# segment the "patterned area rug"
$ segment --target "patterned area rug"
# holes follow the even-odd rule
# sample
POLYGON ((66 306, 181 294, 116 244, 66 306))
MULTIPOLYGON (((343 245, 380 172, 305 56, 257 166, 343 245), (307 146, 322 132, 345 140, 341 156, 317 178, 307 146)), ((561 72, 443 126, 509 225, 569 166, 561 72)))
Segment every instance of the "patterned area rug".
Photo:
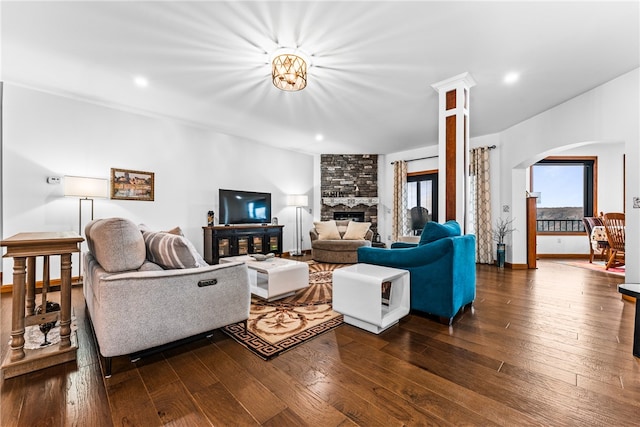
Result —
POLYGON ((230 324, 222 329, 225 333, 263 359, 268 360, 278 355, 339 326, 343 323, 343 316, 332 310, 332 273, 335 269, 347 266, 343 264, 336 264, 316 263, 312 261, 309 264, 309 276, 310 286, 289 297, 270 302, 252 296, 248 329, 246 333, 243 323, 230 324))

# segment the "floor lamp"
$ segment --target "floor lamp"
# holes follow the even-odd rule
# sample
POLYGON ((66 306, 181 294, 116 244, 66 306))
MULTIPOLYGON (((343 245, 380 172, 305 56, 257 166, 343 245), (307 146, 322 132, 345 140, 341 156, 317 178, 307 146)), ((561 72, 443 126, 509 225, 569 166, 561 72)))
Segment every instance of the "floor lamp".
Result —
POLYGON ((298 256, 303 255, 302 246, 303 241, 302 228, 302 208, 308 205, 308 195, 289 195, 287 199, 287 206, 296 206, 296 247, 295 252, 291 252, 291 255, 298 256))
MULTIPOLYGON (((64 196, 69 197, 79 197, 79 211, 78 234, 82 236, 82 201, 89 201, 91 209, 91 220, 94 220, 94 198, 108 198, 108 180, 100 178, 81 177, 75 176, 64 176, 64 196)), ((79 268, 78 272, 80 281, 82 281, 82 255, 80 252, 79 257, 79 268)))

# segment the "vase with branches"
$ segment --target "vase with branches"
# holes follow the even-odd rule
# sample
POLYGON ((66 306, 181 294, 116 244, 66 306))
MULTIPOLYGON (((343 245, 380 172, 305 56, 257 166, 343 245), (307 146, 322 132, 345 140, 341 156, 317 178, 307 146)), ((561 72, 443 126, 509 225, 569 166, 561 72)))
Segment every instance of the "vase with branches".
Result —
POLYGON ((506 248, 505 246, 504 239, 515 230, 513 223, 516 218, 508 219, 499 218, 496 222, 493 231, 493 237, 497 244, 497 264, 499 268, 504 268, 506 248))
POLYGON ((499 218, 496 222, 495 227, 493 230, 493 237, 496 242, 500 244, 504 244, 504 239, 516 229, 512 227, 515 218, 511 219, 507 219, 499 218))

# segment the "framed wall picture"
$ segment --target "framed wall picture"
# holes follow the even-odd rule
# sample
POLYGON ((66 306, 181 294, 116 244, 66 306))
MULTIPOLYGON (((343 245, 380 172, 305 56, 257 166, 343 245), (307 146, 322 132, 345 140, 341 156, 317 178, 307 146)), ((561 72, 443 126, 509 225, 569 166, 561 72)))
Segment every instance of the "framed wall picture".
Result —
POLYGON ((111 168, 111 199, 122 200, 154 201, 154 173, 150 172, 111 168))

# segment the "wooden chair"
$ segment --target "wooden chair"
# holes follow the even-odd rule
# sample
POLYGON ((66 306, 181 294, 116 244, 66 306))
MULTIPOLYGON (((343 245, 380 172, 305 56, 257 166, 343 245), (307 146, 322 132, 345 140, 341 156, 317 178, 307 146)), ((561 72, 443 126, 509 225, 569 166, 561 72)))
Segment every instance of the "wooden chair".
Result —
POLYGON ((589 252, 590 250, 589 262, 593 264, 594 255, 601 256, 606 262, 608 259, 608 252, 609 246, 608 241, 600 241, 596 242, 591 240, 592 236, 593 228, 599 226, 604 226, 603 221, 601 217, 584 217, 582 220, 587 233, 587 237, 589 242, 589 252))
POLYGON ((607 263, 606 269, 615 266, 621 266, 625 264, 625 213, 608 213, 604 215, 603 220, 610 248, 609 259, 607 263))
POLYGON ((414 207, 410 209, 411 227, 412 231, 415 236, 420 236, 424 227, 427 222, 431 220, 428 209, 423 207, 414 207))

